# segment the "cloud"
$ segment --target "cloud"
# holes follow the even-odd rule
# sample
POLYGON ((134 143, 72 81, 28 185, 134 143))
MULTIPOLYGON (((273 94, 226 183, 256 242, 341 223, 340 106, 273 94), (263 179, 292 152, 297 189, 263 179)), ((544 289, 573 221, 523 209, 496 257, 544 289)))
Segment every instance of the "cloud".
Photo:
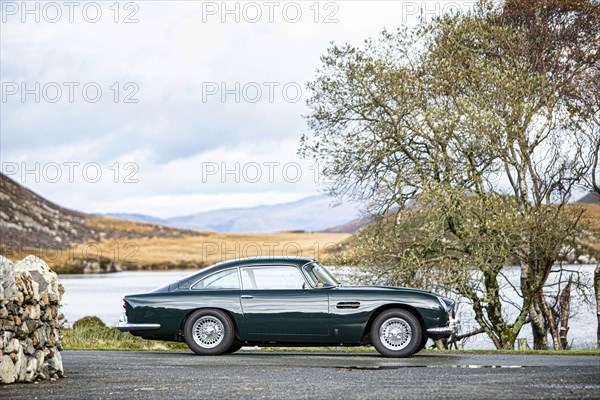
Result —
POLYGON ((2 167, 34 168, 39 162, 41 179, 16 173, 13 177, 54 201, 79 210, 104 212, 139 211, 165 216, 217 208, 281 202, 316 193, 320 188, 310 176, 311 161, 299 160, 295 153, 300 135, 307 130, 301 116, 305 111, 305 84, 319 65, 319 57, 332 41, 358 43, 386 28, 391 29, 416 20, 412 2, 280 2, 274 9, 270 23, 268 6, 263 2, 120 2, 117 16, 113 3, 101 3, 101 17, 97 23, 88 22, 96 8, 88 2, 78 3, 70 23, 65 3, 57 2, 63 17, 56 23, 47 21, 55 16, 45 2, 27 2, 29 8, 39 7, 40 21, 18 9, 26 3, 2 1, 1 71, 2 93, 0 130, 2 167), (301 165, 304 176, 297 183, 279 179, 254 183, 226 180, 201 182, 201 172, 206 163, 241 165, 272 163, 301 165), (72 162, 100 164, 104 177, 94 184, 83 178, 49 183, 41 170, 49 163, 63 164, 72 162), (122 168, 127 162, 136 164, 138 183, 114 183, 115 163, 120 163, 120 178, 129 171, 122 168), (251 22, 257 8, 263 14, 258 23, 251 22), (301 11, 301 19, 291 23, 297 6, 301 11), (124 23, 125 18, 138 19, 138 23, 124 23), (301 97, 293 94, 299 86, 301 97), (102 94, 95 97, 98 87, 102 94))

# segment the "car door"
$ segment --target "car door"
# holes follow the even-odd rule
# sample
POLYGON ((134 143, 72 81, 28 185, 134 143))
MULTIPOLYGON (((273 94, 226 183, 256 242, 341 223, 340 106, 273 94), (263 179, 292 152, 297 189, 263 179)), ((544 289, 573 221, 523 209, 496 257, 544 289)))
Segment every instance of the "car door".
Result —
POLYGON ((280 266, 249 266, 240 268, 243 289, 240 296, 241 307, 244 315, 246 331, 244 336, 246 340, 282 342, 326 342, 329 335, 328 295, 326 290, 311 288, 298 268, 294 266, 280 266))

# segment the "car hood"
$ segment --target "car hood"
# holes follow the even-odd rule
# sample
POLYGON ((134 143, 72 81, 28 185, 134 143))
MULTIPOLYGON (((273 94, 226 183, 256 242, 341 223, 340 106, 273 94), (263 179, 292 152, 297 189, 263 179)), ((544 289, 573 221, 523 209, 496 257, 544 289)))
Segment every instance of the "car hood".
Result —
POLYGON ((440 295, 434 292, 426 290, 412 288, 388 286, 338 286, 332 290, 337 290, 343 292, 347 292, 351 293, 361 291, 359 292, 380 293, 417 293, 426 295, 435 298, 442 300, 445 305, 446 310, 450 310, 455 306, 455 301, 440 295))
POLYGON ((435 293, 430 291, 426 290, 411 288, 402 287, 386 286, 339 286, 335 289, 339 290, 346 291, 360 290, 361 291, 369 290, 367 291, 380 291, 384 292, 395 291, 399 291, 421 293, 427 294, 436 295, 435 293))

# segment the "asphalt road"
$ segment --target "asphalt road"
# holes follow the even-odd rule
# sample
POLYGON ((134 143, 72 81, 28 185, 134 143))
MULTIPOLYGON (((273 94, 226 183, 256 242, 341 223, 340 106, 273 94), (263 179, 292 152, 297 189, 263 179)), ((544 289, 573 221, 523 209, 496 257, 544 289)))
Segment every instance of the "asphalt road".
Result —
POLYGON ((507 399, 532 398, 600 398, 600 356, 504 355, 470 354, 424 354, 405 359, 388 359, 372 354, 298 353, 255 353, 243 352, 231 355, 212 357, 202 357, 184 352, 114 352, 64 351, 63 356, 67 378, 52 382, 0 386, 0 399, 162 399, 241 398, 292 399, 300 398, 317 399, 351 399, 358 398, 381 399, 421 398, 428 399, 459 398, 463 399, 480 398, 507 399))

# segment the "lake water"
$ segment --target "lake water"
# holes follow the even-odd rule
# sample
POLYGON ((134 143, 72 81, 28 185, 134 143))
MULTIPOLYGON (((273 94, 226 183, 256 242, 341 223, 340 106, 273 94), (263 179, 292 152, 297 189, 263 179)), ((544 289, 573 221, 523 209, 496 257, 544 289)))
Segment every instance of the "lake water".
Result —
MULTIPOLYGON (((85 316, 97 316, 110 326, 116 324, 122 312, 122 300, 125 295, 147 292, 182 278, 191 274, 193 271, 133 271, 107 274, 87 275, 66 275, 60 276, 61 281, 66 290, 63 299, 63 309, 67 322, 72 323, 85 316)), ((595 308, 590 304, 583 303, 581 294, 573 291, 571 300, 572 316, 570 322, 569 340, 573 343, 573 348, 593 348, 596 338, 596 321, 595 308)), ((458 312, 463 330, 468 332, 476 326, 470 306, 464 302, 459 302, 458 312)), ((464 344, 466 349, 494 349, 493 343, 485 335, 479 335, 466 339, 464 344)), ((576 271, 584 279, 591 280, 595 266, 590 264, 581 266, 570 266, 571 270, 576 271)), ((515 268, 507 268, 505 274, 507 281, 518 286, 519 269, 515 268)), ((531 330, 527 324, 522 330, 519 337, 528 338, 531 347, 532 339, 531 330)), ((508 300, 518 300, 516 295, 507 284, 504 293, 508 300)), ((350 279, 347 269, 342 269, 337 272, 346 281, 350 279)), ((505 312, 510 315, 514 315, 515 311, 507 302, 505 312)))

